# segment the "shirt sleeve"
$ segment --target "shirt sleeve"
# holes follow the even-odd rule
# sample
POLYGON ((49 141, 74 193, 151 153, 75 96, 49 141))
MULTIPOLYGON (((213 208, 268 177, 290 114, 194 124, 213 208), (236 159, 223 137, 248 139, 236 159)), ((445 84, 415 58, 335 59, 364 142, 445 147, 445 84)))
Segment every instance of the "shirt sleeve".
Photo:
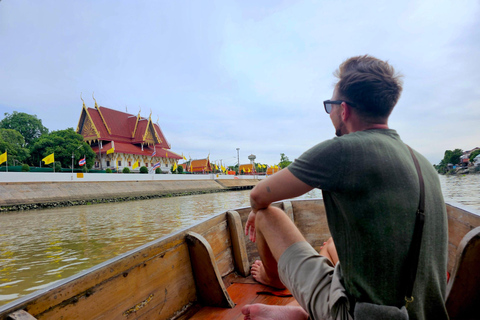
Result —
POLYGON ((343 168, 341 164, 342 160, 342 145, 340 139, 336 138, 319 143, 305 152, 297 159, 293 163, 286 168, 298 179, 312 187, 321 189, 327 191, 335 191, 338 187, 339 184, 338 177, 342 176, 343 168))

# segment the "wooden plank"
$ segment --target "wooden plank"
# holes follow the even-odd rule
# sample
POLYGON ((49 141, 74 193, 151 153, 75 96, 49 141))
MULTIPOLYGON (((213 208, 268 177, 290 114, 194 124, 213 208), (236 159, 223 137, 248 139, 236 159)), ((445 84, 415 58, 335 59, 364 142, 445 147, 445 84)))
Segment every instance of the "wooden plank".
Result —
POLYGON ((194 273, 198 299, 204 304, 208 306, 214 306, 218 307, 231 308, 235 305, 231 299, 224 285, 219 271, 210 245, 201 235, 193 232, 189 232, 186 237, 189 249, 193 272, 194 273))
POLYGON ((294 221, 293 207, 291 202, 289 201, 284 201, 283 204, 283 210, 292 221, 294 221))
POLYGON ((293 207, 295 224, 305 238, 312 246, 315 250, 319 251, 324 242, 330 237, 330 232, 328 226, 325 208, 322 200, 307 200, 301 201, 295 200, 291 202, 293 207))
POLYGON ((211 307, 204 307, 189 319, 192 320, 214 319, 219 320, 241 320, 245 319, 241 311, 243 307, 248 304, 261 303, 272 305, 286 305, 296 300, 291 297, 281 297, 265 295, 258 295, 257 292, 264 291, 268 291, 270 288, 259 283, 253 284, 234 283, 227 289, 232 299, 236 304, 235 308, 231 309, 226 309, 211 307))
POLYGON ((159 256, 147 262, 94 287, 90 291, 67 300, 62 304, 37 316, 40 319, 75 319, 80 315, 84 319, 106 318, 111 319, 142 318, 146 319, 153 318, 147 314, 154 314, 156 319, 167 319, 172 317, 180 310, 196 301, 196 294, 195 283, 191 267, 188 246, 184 244, 167 252, 163 256, 159 256))
POLYGON ((454 269, 447 287, 447 295, 446 304, 447 310, 451 319, 473 319, 478 318, 479 314, 478 306, 480 305, 480 252, 480 227, 477 227, 468 233, 461 241, 457 251, 457 255, 454 269))
POLYGON ((217 264, 217 266, 222 277, 230 273, 234 270, 234 266, 233 261, 234 259, 231 245, 230 232, 227 221, 225 215, 225 219, 216 225, 202 233, 201 234, 206 240, 210 245, 217 264))
POLYGON ((37 319, 24 310, 18 310, 8 315, 7 319, 10 320, 35 320, 37 319))
POLYGON ((232 249, 233 251, 235 268, 238 273, 246 278, 250 273, 250 266, 247 253, 245 241, 244 232, 240 216, 237 211, 227 211, 227 219, 230 231, 230 235, 232 243, 232 249))

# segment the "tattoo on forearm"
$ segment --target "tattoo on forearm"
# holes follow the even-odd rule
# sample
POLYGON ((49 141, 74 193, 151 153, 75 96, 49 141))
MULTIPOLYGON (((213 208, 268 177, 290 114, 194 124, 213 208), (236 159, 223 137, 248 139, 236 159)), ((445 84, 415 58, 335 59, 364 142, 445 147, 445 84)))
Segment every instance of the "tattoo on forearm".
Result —
POLYGON ((268 193, 271 193, 271 191, 268 185, 266 188, 266 189, 268 193))

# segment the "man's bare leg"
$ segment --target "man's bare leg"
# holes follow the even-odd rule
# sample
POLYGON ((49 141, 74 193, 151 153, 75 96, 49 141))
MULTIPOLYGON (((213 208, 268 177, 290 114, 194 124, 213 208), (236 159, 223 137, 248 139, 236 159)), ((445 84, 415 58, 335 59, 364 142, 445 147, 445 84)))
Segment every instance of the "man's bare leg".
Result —
POLYGON ((282 210, 276 207, 270 206, 266 209, 258 211, 255 219, 256 231, 256 240, 258 251, 262 262, 256 262, 252 267, 252 274, 255 280, 270 286, 278 288, 284 288, 284 284, 280 281, 278 273, 278 261, 287 248, 297 242, 305 241, 303 236, 290 219, 282 210))
POLYGON ((332 263, 334 266, 339 261, 338 256, 334 242, 332 237, 330 237, 324 244, 321 248, 319 254, 328 258, 332 263))
POLYGON ((242 312, 245 320, 304 320, 308 319, 308 314, 299 306, 275 306, 260 304, 254 304, 252 305, 247 305, 242 308, 242 312))

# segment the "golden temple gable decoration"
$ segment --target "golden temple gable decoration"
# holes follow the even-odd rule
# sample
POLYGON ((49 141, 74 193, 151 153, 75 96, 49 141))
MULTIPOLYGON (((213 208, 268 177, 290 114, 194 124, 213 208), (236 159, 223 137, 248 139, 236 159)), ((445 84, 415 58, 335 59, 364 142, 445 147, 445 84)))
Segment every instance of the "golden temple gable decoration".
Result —
POLYGON ((93 98, 95 102, 95 108, 98 112, 103 122, 103 123, 109 134, 111 134, 111 131, 106 122, 98 105, 95 98, 94 99, 94 94, 92 92, 92 98, 93 98))
POLYGON ((148 145, 152 145, 157 143, 161 143, 162 141, 159 137, 155 129, 155 127, 151 119, 151 112, 150 114, 143 138, 143 142, 144 140, 148 145))
POLYGON ((86 142, 90 143, 100 138, 100 134, 95 125, 88 111, 84 101, 82 97, 81 98, 81 99, 83 103, 82 110, 76 132, 82 134, 84 137, 86 142))
POLYGON ((136 137, 135 136, 138 124, 138 123, 140 119, 141 107, 138 113, 135 125, 135 127, 132 133, 132 138, 136 137))

